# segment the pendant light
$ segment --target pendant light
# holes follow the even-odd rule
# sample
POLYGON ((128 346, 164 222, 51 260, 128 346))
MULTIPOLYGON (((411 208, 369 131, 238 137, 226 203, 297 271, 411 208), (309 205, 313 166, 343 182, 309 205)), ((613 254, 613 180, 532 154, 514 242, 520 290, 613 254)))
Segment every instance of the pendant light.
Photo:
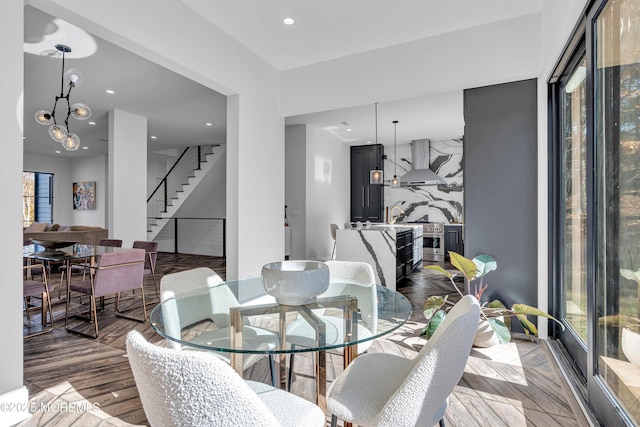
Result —
POLYGON ((76 151, 80 145, 80 138, 69 130, 69 118, 72 117, 78 120, 87 120, 91 115, 91 111, 89 107, 82 103, 70 104, 70 95, 72 88, 80 86, 83 79, 83 75, 81 71, 73 68, 64 71, 65 58, 65 54, 72 51, 70 47, 60 44, 54 46, 61 53, 62 59, 62 70, 60 95, 55 97, 55 102, 51 111, 44 110, 40 110, 35 113, 35 118, 38 123, 42 125, 50 125, 48 132, 52 139, 57 142, 61 143, 64 148, 69 151, 76 151), (67 113, 64 122, 65 125, 58 124, 55 116, 57 104, 60 99, 65 99, 67 106, 67 113), (64 95, 65 81, 68 82, 68 90, 66 95, 64 95))
POLYGON ((398 121, 396 119, 394 122, 393 120, 394 128, 394 176, 392 180, 391 181, 391 188, 399 188, 400 186, 400 180, 397 175, 396 171, 397 165, 397 155, 396 157, 397 149, 396 139, 397 137, 397 125, 398 121))
MULTIPOLYGON (((379 169, 377 165, 376 165, 375 169, 371 170, 370 173, 370 184, 383 184, 383 170, 379 169)), ((377 136, 378 132, 377 131, 377 103, 375 103, 375 143, 377 144, 378 143, 377 136)))

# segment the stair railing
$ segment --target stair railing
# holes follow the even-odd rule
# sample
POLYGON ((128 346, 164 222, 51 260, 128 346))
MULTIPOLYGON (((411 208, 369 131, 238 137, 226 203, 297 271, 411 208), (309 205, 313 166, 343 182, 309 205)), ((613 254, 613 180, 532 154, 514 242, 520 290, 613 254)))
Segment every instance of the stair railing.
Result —
POLYGON ((202 164, 206 159, 206 155, 213 153, 213 148, 220 144, 187 147, 182 153, 149 197, 147 201, 147 230, 150 230, 152 226, 157 224, 157 219, 162 217, 162 213, 166 213, 168 207, 172 205, 173 200, 177 200, 177 194, 183 191, 183 187, 187 184, 190 177, 194 177, 195 170, 199 170, 202 164))

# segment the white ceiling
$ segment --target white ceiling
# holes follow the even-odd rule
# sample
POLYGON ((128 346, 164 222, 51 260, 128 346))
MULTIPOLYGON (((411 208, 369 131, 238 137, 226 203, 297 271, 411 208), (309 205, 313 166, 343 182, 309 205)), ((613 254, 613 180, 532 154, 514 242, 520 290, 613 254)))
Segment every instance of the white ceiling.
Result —
MULTIPOLYGON (((545 0, 450 0, 445 1, 405 0, 394 2, 379 0, 270 0, 181 0, 188 6, 279 70, 286 70, 436 35, 538 12, 545 0), (295 24, 287 27, 282 21, 286 17, 295 18, 295 24)), ((82 70, 85 76, 85 83, 72 91, 71 102, 85 102, 93 111, 94 126, 70 118, 71 130, 79 135, 86 149, 73 153, 62 150, 61 156, 83 156, 107 151, 107 112, 115 108, 148 117, 148 135, 157 135, 157 140, 149 140, 149 155, 169 148, 211 143, 224 143, 226 131, 226 97, 96 37, 71 29, 61 33, 67 25, 32 7, 25 5, 25 50, 52 49, 56 43, 68 44, 75 51, 67 56, 66 67, 73 66, 82 70), (74 55, 83 56, 85 36, 94 40, 97 48, 90 56, 74 59, 74 55), (105 93, 108 87, 117 92, 113 96, 105 93)), ((456 92, 378 104, 378 143, 393 144, 393 120, 398 120, 397 143, 421 138, 442 139, 460 137, 464 130, 461 92, 456 92)), ((39 109, 50 109, 60 89, 61 59, 25 52, 25 72, 24 123, 25 151, 50 154, 61 147, 47 136, 47 127, 36 124, 32 115, 39 109)), ((375 122, 374 105, 363 106, 286 118, 286 124, 306 123, 327 130, 351 146, 375 141, 375 122)))
POLYGON ((321 0, 243 0, 239 1, 219 0, 181 0, 187 5, 279 70, 284 70, 416 40, 538 12, 542 9, 543 0, 448 0, 444 1, 426 0, 321 0), (292 17, 295 21, 294 25, 288 26, 283 24, 284 17, 292 17))
MULTIPOLYGON (((119 109, 148 118, 148 136, 158 137, 148 140, 150 155, 170 148, 226 142, 226 97, 216 92, 66 23, 30 6, 25 6, 24 103, 24 147, 27 152, 54 155, 56 150, 61 151, 60 156, 77 157, 106 153, 108 149, 108 110, 119 109), (54 46, 59 43, 72 47, 72 52, 65 55, 65 69, 76 67, 85 75, 82 86, 73 89, 70 96, 71 103, 80 102, 87 104, 92 109, 92 117, 84 122, 69 118, 69 129, 80 137, 82 148, 75 152, 68 152, 48 136, 47 127, 35 122, 34 115, 39 109, 51 110, 61 87, 62 58, 43 55, 43 51, 56 51, 54 46), (115 90, 113 95, 106 94, 105 89, 115 90), (213 126, 205 126, 208 121, 213 126)), ((66 113, 66 101, 60 100, 56 109, 57 124, 63 124, 66 113)))

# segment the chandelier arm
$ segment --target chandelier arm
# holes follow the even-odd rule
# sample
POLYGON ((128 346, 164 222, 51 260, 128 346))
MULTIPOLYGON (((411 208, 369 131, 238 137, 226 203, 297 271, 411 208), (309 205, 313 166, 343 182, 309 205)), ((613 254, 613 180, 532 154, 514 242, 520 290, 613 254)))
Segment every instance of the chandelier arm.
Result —
POLYGON ((55 100, 53 107, 51 111, 51 118, 53 119, 54 125, 58 125, 57 124, 55 116, 55 111, 57 106, 58 100, 61 98, 57 96, 56 95, 55 100))
MULTIPOLYGON (((71 110, 69 98, 69 94, 65 97, 64 98, 66 101, 68 109, 67 114, 65 121, 65 123, 67 130, 68 133, 71 133, 68 123, 69 122, 69 118, 71 114, 71 110)), ((71 89, 70 87, 70 89, 69 92, 71 89)))

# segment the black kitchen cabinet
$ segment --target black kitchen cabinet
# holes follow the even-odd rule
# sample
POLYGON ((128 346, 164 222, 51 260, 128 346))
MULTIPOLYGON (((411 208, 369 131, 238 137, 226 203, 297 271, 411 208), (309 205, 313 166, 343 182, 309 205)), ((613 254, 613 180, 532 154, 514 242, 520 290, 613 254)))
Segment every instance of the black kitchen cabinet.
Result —
POLYGON ((360 221, 383 222, 383 206, 384 202, 383 191, 384 186, 380 184, 370 184, 370 171, 376 168, 383 170, 384 145, 380 144, 372 144, 374 145, 352 146, 350 155, 351 165, 351 222, 360 221))
POLYGON ((396 232, 396 282, 402 281, 413 269, 413 233, 411 230, 396 232))
POLYGON ((464 249, 463 228, 462 224, 453 224, 451 225, 445 225, 444 230, 444 240, 445 260, 449 262, 449 250, 463 255, 464 249))

